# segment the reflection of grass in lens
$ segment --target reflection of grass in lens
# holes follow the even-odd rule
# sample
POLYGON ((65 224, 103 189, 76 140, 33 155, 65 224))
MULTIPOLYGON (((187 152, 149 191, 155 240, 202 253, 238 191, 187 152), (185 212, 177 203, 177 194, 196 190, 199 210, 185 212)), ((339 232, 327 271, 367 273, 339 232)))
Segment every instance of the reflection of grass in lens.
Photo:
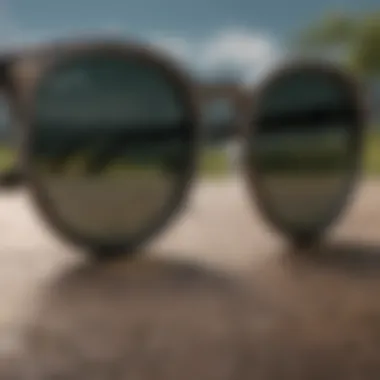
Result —
MULTIPOLYGON (((135 153, 127 152, 123 155, 113 158, 107 166, 103 168, 99 175, 124 175, 125 171, 139 172, 137 171, 150 172, 154 171, 168 174, 170 173, 175 174, 177 168, 181 170, 181 163, 178 159, 181 155, 174 149, 161 150, 161 154, 155 154, 150 152, 150 156, 135 153)), ((63 165, 55 165, 56 159, 53 154, 41 154, 36 158, 36 162, 39 173, 45 173, 42 175, 67 176, 77 176, 84 175, 86 171, 86 164, 93 153, 88 152, 75 155, 63 160, 63 165)), ((226 175, 228 171, 228 156, 224 147, 212 147, 200 152, 198 171, 201 176, 212 177, 216 177, 226 175)), ((146 147, 145 151, 150 151, 146 147)))
POLYGON ((260 167, 264 172, 269 173, 277 172, 282 173, 288 172, 301 173, 309 172, 320 173, 331 173, 343 170, 346 166, 346 156, 338 151, 333 153, 319 152, 310 152, 306 155, 302 155, 295 152, 294 156, 290 156, 286 154, 267 155, 259 158, 260 162, 260 167))
MULTIPOLYGON (((345 168, 347 155, 346 148, 346 144, 344 132, 339 134, 335 133, 327 133, 323 131, 319 133, 292 134, 282 133, 277 133, 270 135, 259 135, 253 149, 257 149, 260 168, 266 173, 273 173, 277 172, 281 173, 292 172, 300 174, 307 172, 311 172, 320 173, 324 172, 329 173, 340 171, 345 168)), ((255 159, 255 154, 253 154, 253 159, 255 159)))
POLYGON ((126 173, 141 172, 156 172, 160 171, 160 165, 154 162, 148 163, 141 163, 133 157, 129 160, 115 160, 103 168, 97 173, 92 173, 88 172, 88 156, 83 156, 79 154, 74 157, 72 157, 65 162, 62 166, 57 169, 54 167, 54 163, 48 159, 40 159, 38 165, 39 173, 43 173, 43 176, 62 177, 62 178, 69 177, 85 177, 89 175, 103 177, 125 175, 126 173))
MULTIPOLYGON (((199 169, 199 174, 208 178, 223 176, 228 172, 228 164, 224 148, 208 148, 201 153, 199 169)), ((380 128, 373 128, 372 132, 368 133, 365 143, 364 156, 364 168, 365 174, 373 176, 380 175, 380 132, 378 132, 380 128)), ((0 146, 0 171, 12 167, 17 158, 17 154, 13 148, 6 145, 4 146, 0 146)), ((128 168, 133 171, 152 170, 156 170, 155 167, 156 163, 152 162, 152 168, 146 164, 142 165, 138 165, 130 164, 128 168)), ((49 172, 51 163, 49 159, 41 159, 39 163, 42 172, 49 172)), ((115 167, 111 166, 109 169, 111 173, 118 173, 124 171, 124 164, 120 162, 120 167, 115 167)), ((330 164, 329 164, 326 169, 332 168, 330 164)))

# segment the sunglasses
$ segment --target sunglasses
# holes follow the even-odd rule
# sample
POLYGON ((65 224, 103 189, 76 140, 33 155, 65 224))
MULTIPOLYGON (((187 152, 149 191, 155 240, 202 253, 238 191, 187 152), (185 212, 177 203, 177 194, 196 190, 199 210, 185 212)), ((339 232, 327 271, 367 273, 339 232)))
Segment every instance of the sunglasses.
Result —
POLYGON ((21 182, 27 189, 42 218, 63 238, 81 247, 94 257, 103 258, 134 254, 140 246, 154 237, 172 222, 181 210, 189 193, 202 142, 223 141, 232 136, 241 139, 241 167, 252 199, 268 222, 294 244, 303 247, 315 244, 344 210, 359 173, 362 144, 366 116, 358 86, 348 74, 329 63, 303 62, 287 63, 276 69, 252 89, 244 90, 233 122, 225 128, 208 134, 201 115, 199 86, 169 58, 146 47, 130 43, 110 41, 61 43, 4 55, 0 60, 0 81, 3 94, 10 109, 12 129, 17 138, 18 166, 6 174, 9 182, 21 182))

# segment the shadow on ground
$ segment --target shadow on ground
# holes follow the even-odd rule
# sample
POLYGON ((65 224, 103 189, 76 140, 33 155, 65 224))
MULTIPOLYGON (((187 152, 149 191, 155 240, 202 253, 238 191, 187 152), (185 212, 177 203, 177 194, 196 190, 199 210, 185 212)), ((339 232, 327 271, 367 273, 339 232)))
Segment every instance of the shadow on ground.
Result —
POLYGON ((150 379, 180 380, 267 379, 346 379, 380 379, 380 248, 345 243, 321 247, 319 252, 296 255, 292 252, 283 252, 270 258, 257 267, 247 270, 241 278, 236 278, 191 264, 158 260, 121 261, 103 264, 87 264, 73 268, 52 282, 41 297, 42 303, 28 329, 26 350, 21 363, 13 361, 13 368, 26 374, 34 374, 36 379, 150 379))
POLYGON ((48 285, 35 318, 30 324, 27 339, 27 352, 23 371, 36 374, 38 379, 166 379, 228 379, 236 377, 242 352, 241 308, 245 302, 237 280, 224 274, 214 272, 190 263, 147 259, 132 262, 121 261, 98 264, 89 264, 71 269, 48 285))
POLYGON ((323 245, 314 251, 311 251, 309 255, 304 257, 306 264, 307 260, 312 265, 329 270, 333 270, 354 276, 363 276, 367 278, 367 276, 375 276, 380 275, 380 245, 359 244, 354 242, 342 242, 323 246, 323 245))

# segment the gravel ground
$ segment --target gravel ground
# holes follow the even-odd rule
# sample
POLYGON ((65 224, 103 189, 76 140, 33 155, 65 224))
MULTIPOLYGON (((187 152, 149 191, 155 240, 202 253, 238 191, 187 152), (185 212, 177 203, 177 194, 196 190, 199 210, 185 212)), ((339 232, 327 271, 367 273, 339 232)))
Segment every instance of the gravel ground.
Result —
POLYGON ((58 240, 41 222, 23 192, 2 195, 0 199, 0 225, 2 233, 0 264, 0 379, 199 379, 380 379, 380 304, 378 293, 380 282, 380 182, 366 182, 362 184, 347 214, 332 232, 331 240, 315 256, 299 255, 289 251, 279 237, 266 227, 250 203, 243 184, 236 180, 197 184, 183 213, 165 234, 148 247, 143 255, 132 262, 121 260, 101 266, 84 259, 80 252, 58 240))

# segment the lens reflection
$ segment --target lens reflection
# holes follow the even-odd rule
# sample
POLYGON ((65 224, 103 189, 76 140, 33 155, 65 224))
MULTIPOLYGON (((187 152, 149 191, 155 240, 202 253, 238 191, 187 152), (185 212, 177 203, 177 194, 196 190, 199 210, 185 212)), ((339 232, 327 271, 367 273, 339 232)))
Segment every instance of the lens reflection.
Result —
POLYGON ((179 90, 157 66, 132 58, 128 60, 107 55, 107 57, 93 56, 73 60, 62 65, 43 80, 37 92, 36 113, 33 127, 35 131, 32 150, 32 155, 39 180, 47 196, 48 201, 57 218, 72 230, 84 236, 108 241, 130 238, 146 228, 163 213, 177 191, 189 163, 190 155, 190 131, 188 110, 184 107, 183 96, 179 90))
POLYGON ((265 90, 260 101, 255 135, 252 141, 253 146, 251 159, 257 161, 251 163, 257 167, 260 184, 268 207, 275 219, 288 229, 296 231, 308 231, 322 224, 347 191, 352 170, 352 137, 356 126, 357 116, 345 84, 330 74, 320 71, 304 69, 287 73, 276 80, 265 90))

